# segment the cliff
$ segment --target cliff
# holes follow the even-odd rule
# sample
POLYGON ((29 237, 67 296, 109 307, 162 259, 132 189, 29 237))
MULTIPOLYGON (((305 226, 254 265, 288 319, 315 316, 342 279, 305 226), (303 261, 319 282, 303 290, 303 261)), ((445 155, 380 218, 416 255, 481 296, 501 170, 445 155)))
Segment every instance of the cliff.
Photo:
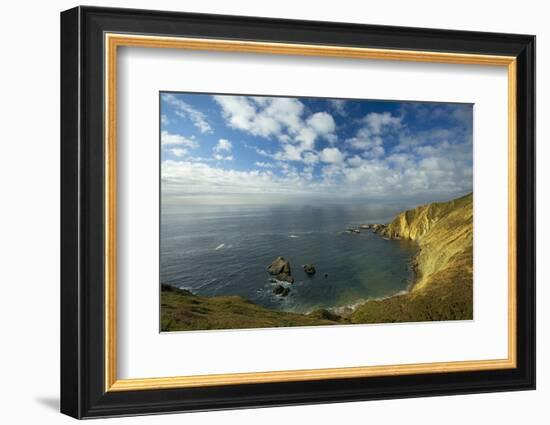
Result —
POLYGON ((473 259, 473 195, 470 194, 449 202, 434 203, 417 207, 399 214, 386 228, 382 234, 390 238, 412 239, 418 242, 419 251, 413 260, 416 277, 410 292, 382 300, 372 300, 358 307, 350 317, 353 323, 393 322, 435 320, 464 320, 473 318, 473 287, 472 283, 473 259))

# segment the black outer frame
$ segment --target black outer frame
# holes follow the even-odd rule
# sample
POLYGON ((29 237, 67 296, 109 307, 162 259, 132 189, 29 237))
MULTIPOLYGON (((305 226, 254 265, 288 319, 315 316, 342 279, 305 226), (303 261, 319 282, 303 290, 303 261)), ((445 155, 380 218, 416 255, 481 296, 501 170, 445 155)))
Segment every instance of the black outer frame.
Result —
POLYGON ((85 7, 71 9, 61 13, 61 412, 76 418, 83 418, 284 405, 288 405, 535 389, 535 36, 382 26, 139 10, 85 7), (104 392, 104 142, 104 51, 103 36, 105 32, 113 32, 361 47, 517 56, 517 331, 517 369, 378 377, 156 390, 113 392, 104 392))

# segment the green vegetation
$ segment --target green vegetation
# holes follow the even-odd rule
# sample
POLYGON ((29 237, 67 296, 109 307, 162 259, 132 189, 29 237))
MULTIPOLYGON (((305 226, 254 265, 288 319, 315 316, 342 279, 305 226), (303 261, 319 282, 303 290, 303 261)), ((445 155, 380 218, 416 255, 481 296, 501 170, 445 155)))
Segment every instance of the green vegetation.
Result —
POLYGON ((161 296, 161 331, 251 328, 326 325, 353 323, 378 323, 447 320, 467 320, 473 318, 473 196, 470 194, 456 200, 420 206, 399 214, 381 234, 390 238, 413 239, 419 244, 419 252, 413 260, 416 277, 414 284, 408 293, 379 300, 370 300, 359 306, 346 318, 326 310, 316 310, 307 315, 270 310, 256 305, 242 297, 234 296, 204 297, 166 285, 162 285, 161 296))
MULTIPOLYGON (((324 318, 320 316, 311 316, 272 310, 260 307, 241 297, 235 296, 204 297, 195 295, 188 291, 179 289, 166 285, 162 285, 161 292, 161 331, 168 331, 253 328, 327 325, 338 323, 337 321, 324 318)), ((330 318, 339 318, 335 315, 330 318)))

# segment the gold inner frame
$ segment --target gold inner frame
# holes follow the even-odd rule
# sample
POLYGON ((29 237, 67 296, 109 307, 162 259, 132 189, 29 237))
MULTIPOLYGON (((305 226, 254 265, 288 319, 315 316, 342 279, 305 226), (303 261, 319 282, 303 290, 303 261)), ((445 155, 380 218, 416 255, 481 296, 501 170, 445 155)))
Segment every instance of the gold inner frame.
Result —
POLYGON ((417 374, 491 370, 515 368, 517 363, 516 352, 516 231, 516 57, 504 56, 364 48, 315 45, 168 37, 105 33, 105 53, 105 209, 105 391, 122 391, 278 382, 417 374), (116 368, 117 361, 116 286, 117 245, 116 240, 117 182, 116 178, 117 68, 117 49, 122 46, 273 54, 334 57, 364 59, 502 66, 507 68, 508 76, 508 357, 503 359, 443 362, 298 370, 185 376, 118 379, 116 368))

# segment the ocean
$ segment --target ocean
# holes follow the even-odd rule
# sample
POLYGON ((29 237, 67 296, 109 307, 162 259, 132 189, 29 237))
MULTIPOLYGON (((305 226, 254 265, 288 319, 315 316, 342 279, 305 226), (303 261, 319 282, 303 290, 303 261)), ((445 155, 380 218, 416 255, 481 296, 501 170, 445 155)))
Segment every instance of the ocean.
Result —
POLYGON ((401 240, 387 240, 369 230, 362 230, 360 234, 344 232, 348 227, 368 223, 386 223, 401 210, 379 206, 309 205, 212 205, 204 206, 175 204, 162 207, 161 228, 160 278, 163 283, 186 289, 203 296, 238 295, 267 308, 305 313, 318 308, 336 308, 350 306, 368 299, 386 297, 406 290, 413 276, 409 261, 418 249, 415 242, 401 240), (266 270, 269 264, 279 255, 289 260, 295 282, 289 285, 290 293, 285 297, 273 294, 276 284, 266 270), (302 270, 305 263, 314 264, 317 273, 310 277, 302 270))

